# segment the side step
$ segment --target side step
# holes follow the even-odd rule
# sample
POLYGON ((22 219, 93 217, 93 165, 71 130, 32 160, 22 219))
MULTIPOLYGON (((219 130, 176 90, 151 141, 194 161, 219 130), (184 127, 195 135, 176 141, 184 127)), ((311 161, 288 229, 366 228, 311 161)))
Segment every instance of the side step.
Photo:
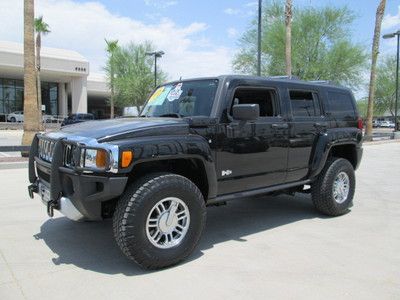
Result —
POLYGON ((216 202, 225 202, 232 199, 249 197, 258 195, 265 194, 276 191, 283 190, 294 187, 303 185, 311 183, 310 182, 310 180, 302 180, 304 181, 300 181, 282 184, 269 187, 251 190, 229 194, 227 194, 219 196, 214 200, 210 200, 211 203, 215 201, 216 202))

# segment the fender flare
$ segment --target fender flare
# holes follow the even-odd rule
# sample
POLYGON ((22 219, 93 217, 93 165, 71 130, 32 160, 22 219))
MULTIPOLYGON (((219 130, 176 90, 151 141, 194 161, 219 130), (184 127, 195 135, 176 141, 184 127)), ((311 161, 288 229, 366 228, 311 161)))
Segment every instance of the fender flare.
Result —
POLYGON ((333 147, 341 145, 352 145, 357 146, 357 142, 352 140, 342 141, 333 141, 330 137, 328 133, 324 133, 319 135, 319 137, 316 142, 313 149, 310 161, 310 170, 308 176, 308 178, 312 179, 319 175, 324 167, 327 160, 330 152, 333 147))

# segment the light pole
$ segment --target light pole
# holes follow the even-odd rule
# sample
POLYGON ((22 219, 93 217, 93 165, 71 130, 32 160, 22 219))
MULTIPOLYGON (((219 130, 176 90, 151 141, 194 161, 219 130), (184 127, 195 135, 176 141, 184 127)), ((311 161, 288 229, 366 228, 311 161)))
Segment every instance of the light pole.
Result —
POLYGON ((399 91, 399 52, 400 34, 400 30, 399 30, 396 32, 392 33, 383 35, 383 38, 386 39, 395 38, 397 35, 397 52, 396 71, 396 82, 395 109, 395 126, 394 130, 395 132, 399 130, 399 128, 397 118, 398 105, 399 91))
POLYGON ((261 28, 262 10, 262 0, 259 0, 258 3, 258 37, 257 62, 257 75, 260 76, 261 76, 261 28))
POLYGON ((161 58, 165 53, 164 51, 156 51, 152 52, 146 52, 146 55, 150 56, 154 56, 154 84, 156 88, 157 86, 157 58, 161 58))

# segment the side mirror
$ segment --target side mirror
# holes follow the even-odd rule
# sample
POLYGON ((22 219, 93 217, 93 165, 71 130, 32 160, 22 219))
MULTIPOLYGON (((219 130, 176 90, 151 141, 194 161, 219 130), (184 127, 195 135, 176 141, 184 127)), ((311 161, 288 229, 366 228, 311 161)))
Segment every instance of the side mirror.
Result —
POLYGON ((233 118, 237 120, 247 121, 256 120, 260 115, 259 105, 257 104, 238 104, 233 106, 233 118))

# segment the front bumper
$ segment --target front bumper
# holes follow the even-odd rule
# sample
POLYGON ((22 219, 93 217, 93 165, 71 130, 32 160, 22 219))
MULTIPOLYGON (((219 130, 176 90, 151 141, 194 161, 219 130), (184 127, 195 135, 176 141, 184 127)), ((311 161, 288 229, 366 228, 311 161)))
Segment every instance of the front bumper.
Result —
POLYGON ((44 198, 40 190, 41 185, 50 192, 47 200, 43 201, 47 206, 50 217, 53 209, 58 210, 67 217, 73 220, 79 220, 83 219, 94 220, 103 220, 102 209, 103 202, 116 198, 122 194, 128 181, 128 177, 115 174, 110 178, 110 174, 85 174, 63 166, 62 161, 62 151, 55 146, 52 163, 47 162, 38 157, 34 144, 31 149, 29 165, 29 172, 31 184, 28 188, 30 196, 37 192, 42 198, 44 198))

